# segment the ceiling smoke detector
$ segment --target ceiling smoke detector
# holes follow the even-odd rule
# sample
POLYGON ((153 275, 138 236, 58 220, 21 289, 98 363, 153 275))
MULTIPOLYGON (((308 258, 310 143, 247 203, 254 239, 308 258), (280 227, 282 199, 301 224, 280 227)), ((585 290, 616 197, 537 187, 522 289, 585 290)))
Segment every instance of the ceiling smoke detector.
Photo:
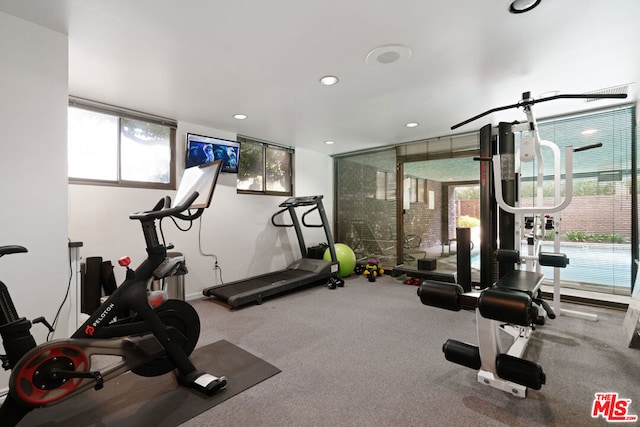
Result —
POLYGON ((411 58, 412 52, 408 47, 401 45, 386 45, 384 46, 376 47, 366 55, 366 63, 372 66, 387 66, 399 62, 406 62, 411 58))
POLYGON ((510 6, 509 9, 510 12, 516 14, 528 12, 538 6, 541 0, 514 0, 510 6))

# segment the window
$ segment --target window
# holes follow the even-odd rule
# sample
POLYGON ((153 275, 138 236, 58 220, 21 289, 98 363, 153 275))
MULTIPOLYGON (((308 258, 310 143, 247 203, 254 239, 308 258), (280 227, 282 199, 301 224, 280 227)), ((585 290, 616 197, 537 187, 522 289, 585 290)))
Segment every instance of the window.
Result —
POLYGON ((237 188, 239 193, 282 195, 293 195, 292 180, 293 172, 293 149, 259 141, 246 137, 238 136, 238 141, 242 143, 241 148, 237 188))
MULTIPOLYGON (((632 186, 634 170, 632 163, 634 149, 633 132, 635 107, 620 107, 611 109, 542 122, 538 125, 541 138, 555 142, 563 153, 566 146, 580 147, 598 143, 603 144, 599 148, 573 153, 573 197, 569 206, 562 211, 560 235, 560 251, 570 257, 570 264, 561 271, 561 286, 625 295, 629 295, 634 279, 632 273, 634 236, 631 213, 636 210, 632 186)), ((536 193, 530 188, 535 184, 535 169, 531 167, 522 169, 523 186, 521 204, 533 204, 532 195, 536 193)), ((545 164, 545 181, 544 192, 553 195, 553 165, 545 164)), ((543 251, 553 251, 553 237, 543 244, 543 251)), ((553 277, 553 268, 543 266, 542 271, 546 277, 553 277)))
POLYGON ((170 120, 101 104, 95 102, 74 98, 69 101, 68 114, 68 174, 70 182, 77 183, 138 187, 175 189, 174 163, 176 123, 170 120))
POLYGON ((376 171, 376 194, 375 198, 378 200, 395 200, 396 196, 396 183, 395 172, 376 171))
POLYGON ((417 202, 420 203, 425 203, 425 180, 423 179, 417 179, 417 185, 416 183, 417 193, 417 202))

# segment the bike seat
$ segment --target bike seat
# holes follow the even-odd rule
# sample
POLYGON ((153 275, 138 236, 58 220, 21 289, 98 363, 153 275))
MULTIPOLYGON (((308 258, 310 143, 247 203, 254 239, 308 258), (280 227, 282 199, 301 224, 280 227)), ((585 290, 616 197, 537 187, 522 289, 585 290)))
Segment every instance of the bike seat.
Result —
POLYGON ((22 246, 16 245, 8 245, 4 246, 0 246, 0 257, 6 255, 16 253, 21 253, 28 252, 26 248, 22 246))

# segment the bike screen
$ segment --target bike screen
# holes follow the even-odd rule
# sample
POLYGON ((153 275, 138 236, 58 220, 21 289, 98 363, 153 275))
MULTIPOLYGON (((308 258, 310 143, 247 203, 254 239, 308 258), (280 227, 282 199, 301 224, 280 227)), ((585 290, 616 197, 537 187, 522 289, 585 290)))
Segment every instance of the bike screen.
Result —
POLYGON ((185 169, 175 198, 172 207, 177 207, 196 190, 199 195, 190 207, 194 209, 203 209, 209 207, 213 193, 220 171, 222 162, 219 160, 209 163, 185 169))

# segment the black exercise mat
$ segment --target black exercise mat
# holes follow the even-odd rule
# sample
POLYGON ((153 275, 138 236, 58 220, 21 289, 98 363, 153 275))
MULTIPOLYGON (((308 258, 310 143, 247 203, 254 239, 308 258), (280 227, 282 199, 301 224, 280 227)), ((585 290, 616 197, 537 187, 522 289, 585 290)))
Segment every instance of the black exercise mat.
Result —
POLYGON ((216 376, 224 375, 230 378, 226 388, 214 396, 207 397, 194 390, 177 386, 175 375, 171 373, 158 377, 147 378, 128 373, 106 383, 103 389, 99 391, 90 390, 81 395, 51 407, 37 409, 29 413, 20 423, 19 427, 35 426, 46 427, 98 426, 103 427, 112 426, 125 427, 156 426, 171 427, 176 426, 280 372, 278 368, 226 341, 222 340, 195 350, 191 357, 196 367, 216 376))

